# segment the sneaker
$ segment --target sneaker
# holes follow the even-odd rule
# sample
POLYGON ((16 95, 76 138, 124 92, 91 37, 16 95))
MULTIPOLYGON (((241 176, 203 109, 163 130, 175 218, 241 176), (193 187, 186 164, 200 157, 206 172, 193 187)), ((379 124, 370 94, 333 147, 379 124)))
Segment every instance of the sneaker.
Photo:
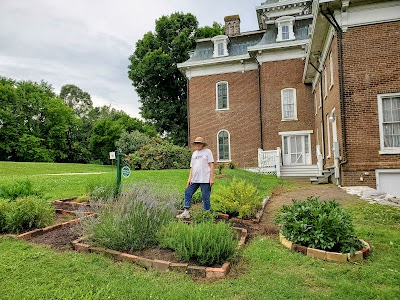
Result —
POLYGON ((190 214, 188 210, 184 210, 184 212, 176 216, 177 218, 182 219, 188 219, 190 218, 190 214))

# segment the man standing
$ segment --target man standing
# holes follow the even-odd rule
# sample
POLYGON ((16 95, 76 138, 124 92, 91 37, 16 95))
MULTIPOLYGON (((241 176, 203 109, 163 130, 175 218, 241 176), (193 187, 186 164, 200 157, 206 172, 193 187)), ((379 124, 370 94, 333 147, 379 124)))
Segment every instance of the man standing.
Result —
POLYGON ((210 198, 211 188, 214 182, 214 160, 213 155, 210 149, 206 148, 207 145, 202 137, 197 137, 192 144, 195 151, 193 152, 190 165, 190 171, 184 197, 184 212, 177 217, 182 218, 190 218, 189 210, 191 205, 192 196, 197 190, 200 187, 202 193, 203 209, 207 211, 210 210, 210 198))

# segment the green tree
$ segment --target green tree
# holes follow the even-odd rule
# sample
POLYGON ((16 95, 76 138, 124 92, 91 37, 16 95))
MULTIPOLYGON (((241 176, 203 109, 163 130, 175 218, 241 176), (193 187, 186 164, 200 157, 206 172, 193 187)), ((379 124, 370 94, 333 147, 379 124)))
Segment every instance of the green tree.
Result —
POLYGON ((69 83, 68 85, 64 85, 61 89, 59 97, 64 99, 66 105, 73 109, 73 110, 78 117, 82 117, 88 115, 89 111, 93 109, 93 103, 90 94, 84 91, 78 87, 69 83))
POLYGON ((187 143, 187 101, 186 78, 177 68, 177 64, 187 60, 189 56, 188 52, 195 47, 195 38, 208 37, 222 33, 222 27, 216 23, 211 27, 199 29, 196 17, 191 14, 174 13, 169 16, 164 16, 157 20, 155 31, 146 33, 142 39, 137 42, 134 53, 130 58, 128 74, 140 98, 142 117, 154 124, 159 133, 171 138, 173 142, 183 145, 187 143))

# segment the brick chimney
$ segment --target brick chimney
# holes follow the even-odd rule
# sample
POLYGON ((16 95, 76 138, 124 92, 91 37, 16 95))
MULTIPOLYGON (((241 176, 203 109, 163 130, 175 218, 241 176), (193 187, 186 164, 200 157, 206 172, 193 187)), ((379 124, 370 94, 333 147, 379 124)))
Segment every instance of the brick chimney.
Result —
POLYGON ((225 24, 225 34, 228 36, 232 36, 240 34, 240 19, 239 15, 230 15, 232 16, 227 16, 224 18, 225 24))

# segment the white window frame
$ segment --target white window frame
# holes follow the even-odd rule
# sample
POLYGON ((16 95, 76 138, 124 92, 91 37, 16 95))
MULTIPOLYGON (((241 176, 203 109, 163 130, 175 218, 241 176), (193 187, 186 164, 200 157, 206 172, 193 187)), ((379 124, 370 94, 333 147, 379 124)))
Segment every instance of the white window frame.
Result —
POLYGON ((380 149, 379 154, 400 154, 400 147, 385 147, 384 144, 384 138, 383 117, 383 111, 382 100, 385 98, 396 97, 400 97, 400 93, 391 93, 387 94, 379 94, 377 95, 378 105, 379 128, 380 138, 380 149))
POLYGON ((324 101, 327 98, 328 92, 327 74, 326 66, 323 71, 324 81, 324 101))
POLYGON ((296 89, 294 88, 285 88, 281 90, 281 114, 282 118, 281 121, 294 121, 298 120, 297 117, 297 104, 296 93, 296 89), (284 93, 286 91, 293 91, 293 96, 294 112, 294 116, 291 118, 285 118, 284 115, 284 93))
POLYGON ((318 111, 318 98, 317 91, 315 88, 314 93, 314 103, 315 115, 317 115, 318 111))
POLYGON ((229 85, 227 81, 220 81, 216 83, 216 110, 218 111, 229 110, 229 85), (227 100, 227 107, 225 108, 218 108, 219 101, 218 94, 218 88, 219 84, 226 84, 227 100))
POLYGON ((333 65, 333 61, 332 52, 331 50, 329 57, 329 61, 330 77, 330 85, 329 90, 333 87, 334 83, 333 65))
POLYGON ((293 26, 295 21, 295 17, 291 16, 284 16, 275 20, 275 25, 276 25, 278 29, 278 33, 276 38, 276 42, 281 42, 295 40, 295 35, 293 30, 293 26), (283 33, 284 35, 282 28, 285 26, 289 27, 288 28, 288 38, 284 38, 283 33))
POLYGON ((329 118, 330 114, 327 114, 326 117, 327 136, 327 144, 328 152, 326 158, 330 158, 331 156, 331 148, 330 131, 330 125, 329 118))
POLYGON ((225 35, 219 35, 214 37, 210 40, 214 43, 214 47, 213 56, 214 58, 219 57, 224 57, 229 56, 228 48, 227 48, 229 41, 229 37, 225 35), (220 51, 219 45, 221 44, 222 44, 222 49, 224 50, 220 51), (222 55, 220 54, 222 51, 222 55))
POLYGON ((231 160, 231 148, 230 133, 229 131, 225 129, 221 129, 217 134, 217 162, 230 162, 231 160), (228 135, 228 159, 222 159, 220 158, 219 143, 219 134, 223 132, 226 132, 228 135))
POLYGON ((321 138, 321 143, 322 147, 321 152, 324 159, 325 157, 325 152, 324 148, 325 149, 324 145, 325 145, 324 137, 323 122, 320 122, 321 138))

